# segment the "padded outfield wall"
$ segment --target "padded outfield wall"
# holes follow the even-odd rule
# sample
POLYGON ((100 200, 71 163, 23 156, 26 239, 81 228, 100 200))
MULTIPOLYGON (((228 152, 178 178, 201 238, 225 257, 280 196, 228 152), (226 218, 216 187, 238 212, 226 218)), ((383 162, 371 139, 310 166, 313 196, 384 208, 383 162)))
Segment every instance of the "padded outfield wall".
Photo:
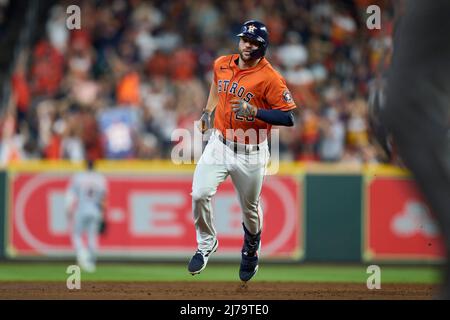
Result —
MULTIPOLYGON (((262 259, 269 261, 296 262, 310 261, 329 262, 439 262, 443 259, 439 234, 432 214, 424 202, 407 172, 393 167, 377 166, 361 166, 284 163, 277 175, 266 177, 261 196, 265 219, 262 242, 262 259)), ((100 259, 185 261, 196 247, 191 208, 191 185, 194 166, 176 166, 168 162, 124 161, 119 162, 99 161, 95 167, 106 175, 109 187, 107 218, 109 222, 108 232, 100 238, 100 259)), ((70 239, 70 223, 64 210, 64 193, 71 175, 83 169, 83 165, 64 162, 32 162, 10 166, 0 173, 0 256, 9 259, 65 259, 74 257, 70 239)), ((213 202, 214 214, 221 248, 214 257, 219 260, 238 260, 242 241, 241 212, 233 185, 229 179, 220 186, 213 202)))

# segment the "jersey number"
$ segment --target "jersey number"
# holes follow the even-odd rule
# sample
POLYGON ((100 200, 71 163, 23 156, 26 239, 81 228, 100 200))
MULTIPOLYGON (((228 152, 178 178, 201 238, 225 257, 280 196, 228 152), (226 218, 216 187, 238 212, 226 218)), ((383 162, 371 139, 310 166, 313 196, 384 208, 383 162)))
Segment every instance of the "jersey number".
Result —
POLYGON ((255 121, 255 117, 253 116, 245 116, 247 117, 237 115, 236 113, 235 115, 235 119, 239 121, 255 122, 253 121, 255 121))

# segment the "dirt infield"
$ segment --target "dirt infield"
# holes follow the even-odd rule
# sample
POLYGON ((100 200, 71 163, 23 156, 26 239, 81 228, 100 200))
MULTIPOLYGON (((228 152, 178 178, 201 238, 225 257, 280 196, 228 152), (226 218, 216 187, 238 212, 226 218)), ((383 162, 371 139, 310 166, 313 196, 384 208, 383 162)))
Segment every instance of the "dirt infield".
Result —
POLYGON ((65 282, 0 282, 0 299, 94 299, 169 300, 246 300, 266 300, 341 299, 347 300, 390 299, 431 299, 435 290, 432 285, 414 284, 383 284, 380 290, 368 290, 364 284, 346 283, 305 283, 297 282, 293 283, 279 282, 253 282, 244 287, 239 282, 82 282, 80 290, 68 290, 65 282))

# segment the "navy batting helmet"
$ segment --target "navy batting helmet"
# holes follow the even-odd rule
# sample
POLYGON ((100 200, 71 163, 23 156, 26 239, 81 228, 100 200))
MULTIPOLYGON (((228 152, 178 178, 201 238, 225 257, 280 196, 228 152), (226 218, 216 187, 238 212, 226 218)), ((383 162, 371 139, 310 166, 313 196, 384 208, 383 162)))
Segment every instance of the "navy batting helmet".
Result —
POLYGON ((269 39, 267 27, 262 23, 255 20, 251 20, 244 23, 239 34, 236 35, 239 37, 246 37, 251 39, 260 43, 259 48, 251 53, 251 57, 255 59, 259 58, 265 55, 269 43, 269 39))

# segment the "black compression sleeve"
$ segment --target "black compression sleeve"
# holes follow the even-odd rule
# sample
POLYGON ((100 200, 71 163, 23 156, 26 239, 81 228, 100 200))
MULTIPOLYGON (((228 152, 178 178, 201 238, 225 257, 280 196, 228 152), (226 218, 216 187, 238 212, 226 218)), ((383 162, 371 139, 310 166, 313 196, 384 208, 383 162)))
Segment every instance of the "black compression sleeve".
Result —
POLYGON ((270 109, 258 109, 256 116, 256 118, 257 118, 266 122, 273 125, 289 126, 293 126, 294 124, 294 117, 292 111, 285 111, 270 109))

